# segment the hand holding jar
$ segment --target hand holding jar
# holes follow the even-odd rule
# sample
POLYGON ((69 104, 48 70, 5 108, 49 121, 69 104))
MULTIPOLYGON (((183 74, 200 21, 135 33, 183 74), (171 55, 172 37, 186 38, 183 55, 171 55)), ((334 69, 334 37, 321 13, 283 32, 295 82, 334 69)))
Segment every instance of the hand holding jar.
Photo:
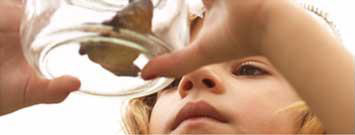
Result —
POLYGON ((7 114, 22 108, 41 103, 57 103, 63 101, 68 95, 71 92, 79 89, 80 85, 80 81, 72 77, 66 76, 59 77, 51 80, 45 79, 38 75, 34 69, 27 63, 23 54, 21 47, 19 30, 22 16, 23 6, 19 0, 15 1, 11 0, 0 1, 0 13, 3 19, 0 20, 0 115, 7 114))

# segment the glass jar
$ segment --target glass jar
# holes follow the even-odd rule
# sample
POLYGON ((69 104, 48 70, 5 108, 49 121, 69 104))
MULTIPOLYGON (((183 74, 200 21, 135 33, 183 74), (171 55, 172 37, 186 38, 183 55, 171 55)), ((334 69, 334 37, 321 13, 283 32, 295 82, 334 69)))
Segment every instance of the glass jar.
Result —
POLYGON ((25 56, 28 62, 37 70, 39 74, 48 79, 51 79, 65 75, 70 75, 76 77, 81 80, 81 86, 80 91, 89 94, 105 96, 138 97, 148 95, 156 92, 168 86, 173 80, 172 78, 160 78, 150 81, 144 81, 140 76, 140 72, 150 59, 154 57, 183 47, 189 43, 189 31, 188 6, 185 0, 71 0, 25 0, 25 14, 22 25, 21 32, 21 38, 25 56))

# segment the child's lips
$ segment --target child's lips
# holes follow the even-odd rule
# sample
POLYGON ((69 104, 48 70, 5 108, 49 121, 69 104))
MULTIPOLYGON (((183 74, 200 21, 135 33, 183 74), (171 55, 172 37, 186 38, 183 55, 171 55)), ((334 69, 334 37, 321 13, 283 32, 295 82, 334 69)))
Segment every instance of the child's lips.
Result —
POLYGON ((191 103, 193 102, 188 103, 180 110, 171 126, 171 130, 175 130, 180 124, 187 120, 196 120, 194 121, 201 120, 214 120, 219 122, 226 123, 228 122, 227 118, 219 113, 216 108, 215 108, 204 101, 198 101, 200 102, 191 103))

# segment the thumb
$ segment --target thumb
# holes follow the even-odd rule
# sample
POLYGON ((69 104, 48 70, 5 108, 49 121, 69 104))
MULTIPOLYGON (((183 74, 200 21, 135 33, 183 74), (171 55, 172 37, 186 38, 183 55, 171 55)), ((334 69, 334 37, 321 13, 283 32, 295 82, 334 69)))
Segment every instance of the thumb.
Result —
POLYGON ((64 76, 51 80, 44 79, 37 77, 36 77, 29 82, 28 87, 25 93, 25 104, 29 106, 32 105, 42 103, 58 103, 63 101, 69 94, 71 92, 78 90, 80 87, 80 81, 76 78, 68 76, 64 76))
POLYGON ((194 46, 195 45, 191 45, 180 50, 177 50, 171 53, 162 55, 155 58, 149 61, 149 62, 144 68, 142 72, 142 78, 148 80, 153 79, 160 76, 173 77, 180 77, 200 67, 212 62, 207 60, 209 59, 204 58, 203 52, 198 45, 194 46))

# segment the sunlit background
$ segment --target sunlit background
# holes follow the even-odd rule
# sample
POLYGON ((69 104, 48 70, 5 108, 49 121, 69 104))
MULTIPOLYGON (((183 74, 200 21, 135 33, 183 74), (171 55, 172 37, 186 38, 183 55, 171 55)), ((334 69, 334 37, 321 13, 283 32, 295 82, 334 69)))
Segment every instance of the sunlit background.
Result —
MULTIPOLYGON (((121 135, 123 134, 120 123, 121 117, 122 103, 123 99, 116 98, 98 97, 75 93, 69 96, 63 103, 54 105, 39 105, 21 110, 12 114, 0 117, 0 134, 3 135, 121 135)), ((345 46, 355 55, 355 39, 353 35, 355 32, 355 15, 350 14, 355 12, 355 1, 349 0, 313 0, 321 7, 330 12, 333 16, 340 30, 345 46)))

